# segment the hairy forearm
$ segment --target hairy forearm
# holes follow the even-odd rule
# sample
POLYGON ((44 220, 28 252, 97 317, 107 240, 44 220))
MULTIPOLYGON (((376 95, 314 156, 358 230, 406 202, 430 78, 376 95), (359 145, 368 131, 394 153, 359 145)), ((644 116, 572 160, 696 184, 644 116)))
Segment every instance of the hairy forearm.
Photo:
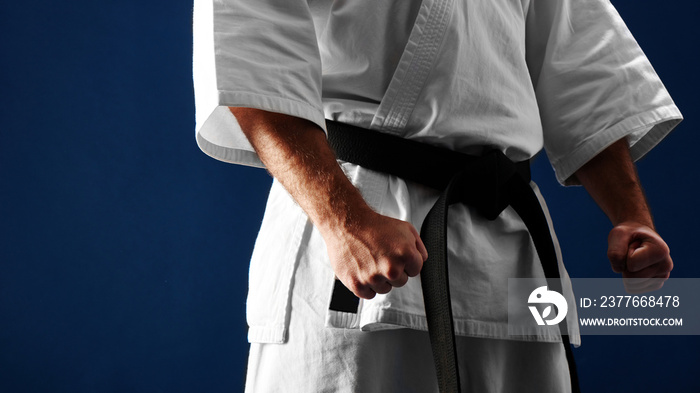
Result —
POLYGON ((359 192, 350 182, 338 164, 322 130, 316 125, 306 120, 271 112, 248 108, 230 108, 246 136, 271 175, 279 181, 308 215, 314 224, 323 231, 328 231, 346 227, 357 220, 357 216, 370 210, 359 192))
POLYGON ((633 162, 630 156, 626 140, 622 139, 610 146, 576 172, 576 177, 610 219, 614 226, 608 236, 608 255, 613 271, 622 273, 623 278, 648 279, 640 281, 625 281, 626 289, 632 293, 639 293, 658 289, 669 276, 673 266, 669 248, 665 242, 655 231, 650 211, 633 162))
POLYGON ((622 139, 609 147, 592 159, 575 173, 576 177, 615 226, 624 222, 636 222, 654 228, 652 217, 633 162, 630 156, 626 140, 622 139))
POLYGON ((409 223, 384 216, 373 211, 366 203, 360 193, 348 179, 339 165, 321 129, 309 121, 289 116, 245 108, 230 108, 244 133, 271 174, 282 184, 310 218, 324 239, 332 269, 344 285, 360 297, 370 299, 378 293, 388 293, 392 287, 404 286, 408 279, 417 275, 427 257, 427 252, 415 228, 409 223))

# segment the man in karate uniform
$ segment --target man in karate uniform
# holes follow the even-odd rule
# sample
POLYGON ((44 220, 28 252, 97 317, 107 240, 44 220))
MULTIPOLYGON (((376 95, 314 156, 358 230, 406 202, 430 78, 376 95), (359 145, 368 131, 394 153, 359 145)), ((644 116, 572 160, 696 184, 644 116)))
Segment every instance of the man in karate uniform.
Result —
MULTIPOLYGON (((264 167, 275 177, 251 262, 247 316, 251 349, 248 366, 247 392, 431 392, 437 389, 418 274, 428 255, 417 231, 440 192, 392 175, 337 161, 326 141, 326 118, 475 156, 494 147, 515 162, 529 160, 544 148, 561 184, 582 184, 610 218, 609 255, 613 270, 625 277, 667 278, 673 266, 667 246, 656 232, 633 165, 681 121, 681 114, 616 11, 607 0, 353 0, 195 0, 194 62, 197 114, 197 141, 203 152, 226 162, 264 167), (329 309, 335 277, 362 300, 353 313, 329 309)), ((543 277, 542 268, 525 225, 510 207, 492 222, 459 203, 449 209, 448 250, 454 320, 463 390, 473 392, 564 392, 571 388, 559 332, 508 340, 506 283, 509 277, 543 277)), ((580 344, 575 312, 570 311, 567 322, 572 344, 580 344)), ((565 297, 572 298, 569 278, 559 257, 565 297)), ((531 184, 547 212, 535 183, 531 184)))

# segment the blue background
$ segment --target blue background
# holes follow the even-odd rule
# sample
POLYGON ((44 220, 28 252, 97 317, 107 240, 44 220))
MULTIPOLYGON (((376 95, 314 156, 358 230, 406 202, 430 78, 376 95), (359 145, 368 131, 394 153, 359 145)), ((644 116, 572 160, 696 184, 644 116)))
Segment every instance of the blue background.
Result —
MULTIPOLYGON (((247 348, 244 309, 248 260, 271 180, 264 171, 220 163, 199 152, 194 140, 194 114, 191 75, 191 2, 87 0, 56 2, 38 1, 7 1, 0 5, 0 278, 0 392, 233 392, 242 390, 247 348)), ((696 252, 698 231, 696 138, 698 95, 698 2, 690 1, 615 0, 616 5, 687 118, 682 125, 638 165, 660 230, 672 249, 676 277, 700 277, 696 252)), ((697 370, 700 365, 700 336, 673 337, 586 336, 576 354, 584 392, 700 392, 697 370)), ((545 158, 534 163, 534 175, 549 203, 572 277, 612 277, 605 255, 609 223, 581 188, 560 188, 545 158)))

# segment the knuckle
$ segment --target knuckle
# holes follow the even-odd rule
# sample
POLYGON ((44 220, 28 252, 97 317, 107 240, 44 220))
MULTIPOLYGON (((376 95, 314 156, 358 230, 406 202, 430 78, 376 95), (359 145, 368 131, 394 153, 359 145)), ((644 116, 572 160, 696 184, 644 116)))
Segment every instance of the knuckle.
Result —
POLYGON ((375 297, 376 293, 375 291, 368 287, 364 286, 361 287, 356 290, 358 291, 352 291, 359 297, 365 299, 371 299, 375 297))
POLYGON ((407 273, 409 277, 414 277, 418 275, 422 269, 424 263, 422 260, 418 260, 408 264, 404 267, 405 272, 407 273))
POLYGON ((376 274, 371 276, 368 287, 369 287, 374 291, 378 293, 387 293, 392 288, 388 281, 386 277, 382 274, 376 274))
POLYGON ((397 248, 393 250, 392 255, 391 255, 393 259, 398 260, 403 260, 407 259, 410 255, 410 250, 404 247, 397 247, 397 248))
POLYGON ((608 239, 611 240, 619 237, 624 235, 628 232, 627 231, 626 227, 622 226, 615 226, 609 233, 608 239))
POLYGON ((662 263, 662 272, 666 273, 670 273, 673 269, 674 266, 672 261, 671 260, 667 260, 662 263))
POLYGON ((348 289, 359 297, 365 298, 368 293, 368 291, 369 287, 366 285, 362 283, 357 279, 355 278, 351 278, 353 279, 350 279, 347 285, 348 289))
POLYGON ((397 266, 393 265, 390 265, 385 268, 383 272, 383 276, 390 281, 398 280, 401 276, 402 272, 397 266))
POLYGON ((401 287, 405 285, 408 281, 408 276, 404 274, 405 275, 401 275, 393 284, 394 287, 401 287))
POLYGON ((614 262, 620 262, 624 260, 626 255, 625 251, 617 248, 612 248, 607 251, 607 255, 609 259, 610 260, 614 262))
POLYGON ((410 266, 406 266, 405 271, 408 277, 415 277, 420 273, 421 267, 414 267, 414 265, 408 265, 410 266))
POLYGON ((376 292, 369 290, 368 290, 361 296, 358 297, 369 300, 372 299, 376 296, 376 292))
POLYGON ((384 282, 383 284, 379 285, 374 288, 375 292, 379 294, 385 294, 391 291, 392 287, 389 283, 384 282))

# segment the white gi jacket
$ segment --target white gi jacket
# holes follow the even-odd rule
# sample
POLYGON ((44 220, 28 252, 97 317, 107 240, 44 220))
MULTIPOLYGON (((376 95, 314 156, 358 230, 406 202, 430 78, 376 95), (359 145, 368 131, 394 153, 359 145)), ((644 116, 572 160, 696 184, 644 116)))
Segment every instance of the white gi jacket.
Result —
MULTIPOLYGON (((467 153, 478 153, 485 147, 497 147, 515 162, 530 159, 544 147, 560 182, 565 183, 584 163, 618 139, 627 137, 634 160, 644 155, 675 127, 682 117, 649 62, 608 0, 308 0, 195 0, 194 76, 196 97, 197 141, 201 149, 214 158, 239 164, 262 166, 226 106, 253 107, 308 119, 325 129, 325 117, 467 153)), ((510 207, 496 221, 487 221, 460 204, 450 208, 448 250, 456 334, 507 339, 507 278, 544 276, 526 227, 510 207)), ((304 213, 278 183, 274 182, 251 262, 247 315, 250 342, 280 343, 286 341, 290 294, 297 285, 318 285, 317 295, 330 298, 334 278, 323 241, 304 213), (318 267, 313 276, 294 274, 299 258, 312 258, 318 267)), ((426 329, 420 281, 412 277, 406 286, 361 302, 358 314, 327 311, 326 325, 369 330, 399 327, 426 329)), ((439 194, 433 190, 344 162, 343 169, 377 212, 420 225, 439 194)), ((557 329, 525 338, 543 341, 560 341, 557 329)), ((568 315, 572 343, 579 344, 575 312, 568 315)), ((569 278, 559 257, 566 296, 572 297, 569 278)))

